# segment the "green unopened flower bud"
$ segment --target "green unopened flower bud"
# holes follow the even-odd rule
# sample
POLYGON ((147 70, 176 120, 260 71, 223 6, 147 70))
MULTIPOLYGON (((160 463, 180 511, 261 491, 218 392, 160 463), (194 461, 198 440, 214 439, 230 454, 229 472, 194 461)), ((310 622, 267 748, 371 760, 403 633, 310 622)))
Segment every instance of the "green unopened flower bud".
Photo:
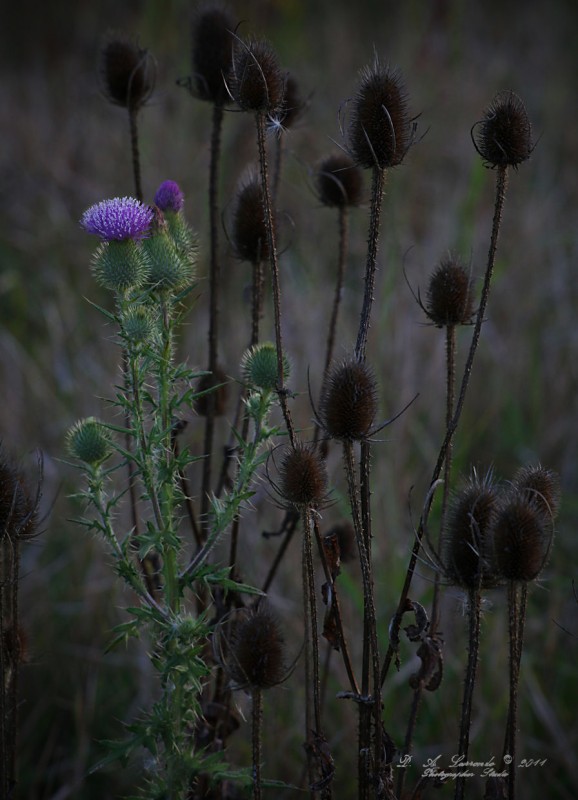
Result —
POLYGON ((92 269, 96 280, 103 288, 116 292, 123 292, 128 289, 142 286, 148 277, 149 267, 149 262, 141 244, 137 244, 134 240, 128 240, 102 242, 97 249, 92 260, 92 269))
POLYGON ((98 465, 111 454, 111 444, 109 431, 101 421, 94 417, 89 417, 78 421, 70 428, 67 434, 67 444, 69 452, 76 458, 90 465, 98 465))
POLYGON ((124 336, 128 342, 136 345, 144 343, 151 340, 155 329, 155 320, 148 307, 137 305, 131 305, 125 311, 121 319, 121 323, 124 336))
MULTIPOLYGON (((242 359, 241 366, 245 380, 250 385, 265 391, 273 391, 278 384, 278 367, 276 346, 268 342, 253 346, 246 351, 242 359)), ((289 378, 290 370, 289 360, 283 354, 283 375, 285 380, 289 378)))
POLYGON ((152 236, 143 242, 143 247, 150 261, 149 280, 153 288, 161 290, 179 290, 183 288, 191 281, 192 275, 191 265, 182 257, 168 232, 161 231, 156 235, 152 236))

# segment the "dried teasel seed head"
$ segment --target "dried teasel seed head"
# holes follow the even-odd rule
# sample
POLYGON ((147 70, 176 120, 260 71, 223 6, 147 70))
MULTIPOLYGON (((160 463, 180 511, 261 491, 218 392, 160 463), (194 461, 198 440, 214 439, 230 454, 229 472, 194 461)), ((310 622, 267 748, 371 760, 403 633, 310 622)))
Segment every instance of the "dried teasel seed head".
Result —
POLYGON ((251 173, 242 180, 236 195, 233 216, 233 228, 231 238, 235 254, 238 259, 254 264, 257 264, 269 258, 269 249, 267 229, 265 221, 264 204, 261 183, 256 174, 251 173))
POLYGON ((280 683, 285 679, 287 672, 285 656, 285 641, 276 617, 266 604, 260 603, 257 609, 244 612, 241 618, 233 621, 231 633, 226 645, 226 669, 235 688, 252 690, 270 688, 280 683))
POLYGON ((299 443, 294 447, 287 447, 283 453, 280 468, 280 493, 287 502, 299 508, 307 507, 316 508, 324 502, 327 494, 327 475, 325 463, 315 449, 299 443))
POLYGON ((558 514, 560 501, 560 488, 558 475, 554 472, 541 466, 527 466, 520 468, 514 476, 512 483, 515 490, 529 502, 545 513, 550 519, 554 519, 558 514))
POLYGON ((507 581, 532 581, 538 577, 547 560, 552 542, 553 530, 551 518, 524 493, 517 493, 512 495, 500 510, 494 527, 494 555, 496 568, 500 576, 507 581))
POLYGON ((532 134, 531 125, 524 105, 521 99, 511 90, 498 93, 484 114, 483 119, 476 123, 472 130, 474 146, 488 167, 503 166, 511 166, 515 168, 530 157, 533 150, 532 134))
POLYGON ((226 105, 230 100, 225 80, 231 69, 233 52, 233 32, 236 26, 235 20, 230 10, 222 4, 205 3, 197 11, 193 20, 192 31, 192 61, 193 79, 197 96, 201 99, 219 105, 226 105))
POLYGON ((37 517, 37 509, 21 472, 5 454, 0 444, 0 541, 6 537, 13 541, 18 538, 24 539, 33 537, 36 531, 37 517))
MULTIPOLYGON (((244 353, 241 363, 241 367, 246 383, 263 391, 272 391, 276 388, 278 380, 278 371, 277 350, 275 344, 268 342, 264 342, 253 346, 244 353)), ((288 380, 290 373, 290 364, 287 356, 283 353, 283 374, 284 380, 288 380)))
POLYGON ((450 255, 449 257, 442 259, 432 274, 428 288, 425 308, 428 316, 436 326, 441 327, 469 324, 473 314, 473 289, 469 275, 462 263, 455 257, 450 255))
POLYGON ((226 374, 222 368, 217 366, 214 372, 203 375, 199 380, 196 391, 202 394, 195 398, 194 407, 197 414, 201 416, 207 416, 210 407, 209 403, 213 403, 213 412, 215 416, 222 416, 225 414, 229 393, 229 380, 226 374))
POLYGON ((467 589, 488 588, 498 582, 492 559, 492 532, 498 508, 498 493, 490 472, 481 479, 474 470, 471 477, 456 494, 451 505, 446 528, 443 533, 440 555, 446 577, 450 583, 467 589))
POLYGON ((101 421, 94 417, 89 417, 77 421, 69 430, 66 438, 69 452, 76 458, 92 466, 97 466, 110 456, 112 451, 110 434, 108 429, 101 421))
POLYGON ((377 390, 375 377, 372 370, 365 362, 361 362, 354 358, 350 358, 331 367, 326 377, 322 391, 319 412, 321 425, 330 437, 339 440, 361 440, 367 437, 372 427, 377 409, 377 390))
POLYGON ((154 60, 148 50, 142 48, 128 37, 121 34, 109 34, 101 48, 100 57, 100 75, 102 87, 106 96, 111 103, 124 107, 132 111, 136 111, 146 103, 154 90, 156 79, 156 69, 154 60))
POLYGON ((277 56, 271 45, 267 41, 258 39, 235 40, 232 69, 229 80, 229 87, 232 97, 242 110, 259 113, 274 114, 282 107, 284 94, 285 78, 280 68, 277 56))
POLYGON ((362 71, 358 91, 354 99, 348 139, 350 151, 355 162, 361 167, 386 169, 401 164, 412 142, 413 126, 408 110, 408 97, 400 73, 382 65, 376 60, 373 67, 367 67, 362 71))
POLYGON ((326 206, 342 208, 348 206, 356 206, 360 204, 362 198, 363 180, 361 168, 357 167, 348 155, 344 153, 336 153, 325 158, 319 165, 315 177, 317 194, 321 203, 326 206))

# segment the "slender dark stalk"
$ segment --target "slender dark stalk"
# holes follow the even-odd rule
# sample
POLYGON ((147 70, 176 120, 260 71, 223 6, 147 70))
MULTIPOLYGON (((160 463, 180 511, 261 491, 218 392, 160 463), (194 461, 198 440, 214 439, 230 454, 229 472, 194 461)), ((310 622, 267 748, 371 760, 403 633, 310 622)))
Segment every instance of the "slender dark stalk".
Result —
POLYGON ((370 219, 366 265, 364 297, 355 352, 356 357, 361 361, 365 360, 365 353, 370 321, 374 290, 382 202, 385 182, 385 171, 377 166, 373 168, 370 219))
POLYGON ((142 202, 143 198, 140 158, 139 147, 138 124, 138 109, 129 106, 128 110, 130 135, 131 153, 133 172, 136 199, 142 202))
MULTIPOLYGON (((469 736, 471 724, 471 717, 473 696, 478 659, 481 615, 481 596, 479 588, 471 588, 469 592, 469 634, 468 657, 464 687, 458 749, 458 756, 463 756, 467 760, 469 745, 469 736)), ((463 800, 466 777, 456 777, 455 800, 463 800)))
POLYGON ((253 796, 254 800, 261 800, 262 795, 261 786, 261 739, 262 717, 262 690, 256 686, 252 691, 252 746, 253 768, 253 796))
POLYGON ((287 402, 287 393, 284 386, 283 351, 281 320, 281 296, 274 219, 268 175, 268 170, 265 137, 265 117, 263 113, 256 113, 257 138, 265 220, 267 230, 273 294, 275 337, 277 353, 277 365, 278 369, 277 388, 280 404, 291 444, 295 446, 295 433, 287 402))
MULTIPOLYGON (((209 178, 210 258, 208 356, 208 371, 214 375, 216 371, 218 354, 220 267, 218 248, 218 171, 220 159, 222 122, 224 113, 223 106, 217 103, 213 108, 209 178)), ((215 409, 216 399, 214 393, 208 393, 207 402, 203 451, 204 455, 203 466, 201 508, 201 519, 205 530, 208 523, 208 514, 210 503, 212 472, 212 456, 215 421, 215 409)))
POLYGON ((511 759, 508 768, 508 800, 515 800, 516 790, 516 765, 518 710, 518 698, 520 665, 523 646, 523 635, 527 604, 527 583, 522 583, 521 587, 511 580, 508 585, 509 646, 509 669, 510 691, 508 713, 502 762, 504 764, 504 756, 509 755, 511 759))
MULTIPOLYGON (((376 699, 375 692, 379 684, 380 675, 376 625, 376 617, 373 594, 373 584, 366 536, 363 527, 363 509, 360 505, 358 489, 356 484, 353 445, 352 441, 343 441, 344 460, 352 517, 359 553, 364 595, 364 638, 368 639, 369 647, 364 649, 364 662, 362 666, 362 680, 360 704, 360 733, 358 766, 359 772, 359 800, 364 800, 369 797, 370 781, 369 759, 371 732, 371 711, 376 699), (373 673, 374 695, 370 696, 370 662, 373 673)), ((381 709, 374 711, 376 719, 380 719, 381 709)))
POLYGON ((286 552, 300 519, 298 514, 294 512, 287 512, 284 522, 283 527, 285 534, 284 538, 274 560, 271 565, 269 572, 263 584, 262 589, 264 593, 268 592, 277 572, 279 566, 286 552))
MULTIPOLYGON (((447 452, 460 420, 465 400, 489 296, 492 276, 507 187, 507 166, 499 166, 497 172, 496 196, 491 237, 486 270, 483 287, 469 351, 461 383, 455 410, 452 420, 440 449, 430 482, 430 490, 434 487, 440 476, 446 458, 447 452)), ((390 643, 384 659, 381 675, 382 685, 387 676, 397 645, 404 609, 416 566, 422 539, 426 528, 434 494, 430 491, 421 516, 397 610, 392 621, 390 632, 390 643)))

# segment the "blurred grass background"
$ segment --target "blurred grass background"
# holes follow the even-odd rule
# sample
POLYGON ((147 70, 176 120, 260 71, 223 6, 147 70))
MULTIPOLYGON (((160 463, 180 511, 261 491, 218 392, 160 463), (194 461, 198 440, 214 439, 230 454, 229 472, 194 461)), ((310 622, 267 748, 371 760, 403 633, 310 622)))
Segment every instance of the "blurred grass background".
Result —
MULTIPOLYGON (((376 586, 383 642, 402 582, 413 534, 407 503, 417 519, 442 434, 444 334, 426 325, 402 275, 424 292, 430 271, 448 249, 458 249, 477 279, 483 274, 493 207, 493 174, 483 168, 470 140, 470 129, 497 91, 510 87, 523 97, 538 141, 533 159, 511 176, 492 298, 456 448, 456 472, 493 466, 498 477, 508 479, 522 463, 540 461, 562 475, 563 503, 552 561, 531 594, 522 677, 520 755, 549 761, 519 778, 524 797, 575 798, 578 787, 576 706, 578 626, 572 583, 578 573, 577 325, 578 111, 576 96, 578 14, 574 2, 409 2, 250 0, 233 4, 242 32, 267 35, 311 102, 307 113, 288 137, 280 204, 288 219, 282 263, 286 345, 294 366, 295 415, 302 428, 312 425, 307 396, 307 366, 314 394, 318 391, 336 250, 336 220, 313 196, 311 170, 340 140, 338 111, 355 90, 358 72, 374 55, 402 69, 423 138, 388 178, 375 307, 368 354, 380 381, 383 417, 391 416, 419 391, 419 398, 376 447, 374 478, 376 586)), ((89 264, 93 243, 77 226, 84 208, 103 198, 132 193, 126 118, 100 95, 95 69, 102 36, 111 29, 132 33, 158 61, 157 90, 141 117, 144 188, 148 200, 164 178, 178 179, 187 195, 187 218, 207 242, 206 190, 210 109, 176 86, 177 78, 190 74, 189 23, 193 5, 182 0, 41 4, 28 0, 5 8, 0 53, 0 377, 0 439, 34 473, 35 449, 44 452, 44 533, 24 552, 20 610, 29 645, 22 683, 19 797, 29 800, 121 797, 137 785, 140 774, 112 767, 87 775, 103 753, 99 740, 121 735, 122 723, 150 701, 150 674, 144 646, 102 655, 125 598, 114 581, 100 544, 66 521, 76 513, 67 497, 78 480, 62 463, 64 432, 78 416, 106 413, 105 398, 118 378, 118 353, 106 325, 84 298, 108 302, 91 280, 89 264)), ((507 643, 504 597, 494 595, 486 613, 471 752, 481 759, 500 754, 507 703, 507 643)), ((465 625, 457 592, 448 590, 445 609, 446 673, 443 688, 424 703, 416 737, 416 759, 455 752, 465 649, 465 625)), ((299 782, 303 720, 294 718, 300 690, 299 670, 266 704, 265 775, 299 782)), ((221 361, 233 378, 249 327, 243 292, 251 277, 231 256, 224 241, 224 305, 221 361)), ((354 211, 339 352, 353 345, 362 293, 367 214, 354 211)), ((226 221, 236 181, 255 154, 252 121, 232 111, 225 119, 222 188, 226 221)), ((353 798, 355 715, 349 706, 331 701, 326 726, 337 763, 336 798, 353 798)), ((277 542, 261 540, 259 530, 279 518, 261 490, 245 523, 242 565, 247 581, 262 582, 277 542)), ((295 652, 301 644, 297 542, 272 595, 295 652)), ((400 745, 411 701, 406 679, 416 668, 411 649, 402 645, 403 671, 389 679, 385 700, 387 730, 400 745)), ((191 363, 205 366, 207 307, 203 259, 197 298, 187 318, 181 349, 191 363)), ((341 470, 336 447, 329 458, 337 501, 323 516, 328 527, 343 511, 341 470)), ((341 579, 350 616, 360 604, 359 575, 349 566, 341 579)), ((431 571, 424 564, 411 596, 425 603, 431 595, 431 571)), ((191 417, 187 435, 193 448, 201 446, 202 422, 191 417)), ((231 751, 238 763, 248 763, 248 746, 239 733, 231 751)), ((337 666, 330 675, 329 698, 344 685, 337 666)), ((471 784, 471 797, 481 797, 481 787, 471 784)), ((451 786, 436 794, 451 797, 451 786)))

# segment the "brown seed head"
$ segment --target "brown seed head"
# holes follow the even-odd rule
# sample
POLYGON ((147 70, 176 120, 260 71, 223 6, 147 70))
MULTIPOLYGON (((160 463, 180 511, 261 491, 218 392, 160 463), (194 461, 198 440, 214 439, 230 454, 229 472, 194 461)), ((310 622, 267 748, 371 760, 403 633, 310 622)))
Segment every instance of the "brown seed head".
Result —
POLYGON ((348 155, 344 153, 336 153, 325 158, 319 165, 316 176, 316 188, 319 199, 322 204, 329 207, 357 206, 361 202, 362 196, 363 181, 361 169, 355 165, 348 155))
POLYGON ((372 427, 377 409, 377 391, 375 377, 369 366, 364 362, 359 362, 354 357, 340 363, 334 364, 326 377, 322 392, 320 404, 320 420, 323 427, 330 437, 341 440, 361 440, 366 438, 372 427))
POLYGON ((524 105, 521 99, 511 90, 498 93, 484 114, 484 118, 475 124, 472 130, 474 145, 488 167, 509 166, 516 167, 530 157, 533 147, 531 125, 524 105))
POLYGON ((494 548, 496 569, 502 578, 509 581, 531 581, 538 577, 547 560, 552 540, 553 530, 551 521, 535 503, 522 493, 511 497, 500 510, 495 526, 494 537, 494 548))
POLYGON ((243 181, 237 192, 233 214, 233 229, 231 238, 236 257, 253 264, 257 264, 268 259, 269 255, 267 228, 265 221, 263 195, 260 180, 256 174, 250 174, 248 178, 243 181))
POLYGON ((232 69, 229 82, 229 88, 232 96, 241 109, 246 111, 273 114, 282 107, 284 94, 285 78, 281 71, 276 53, 266 40, 251 39, 246 41, 240 40, 235 41, 232 69))
POLYGON ((233 49, 233 32, 235 28, 235 21, 229 9, 219 4, 203 4, 195 14, 192 27, 192 59, 193 79, 197 95, 200 99, 224 106, 230 99, 225 82, 225 78, 231 70, 233 49))
POLYGON ((365 168, 377 167, 383 169, 401 164, 411 144, 413 128, 411 119, 408 112, 408 97, 400 74, 376 63, 372 68, 365 68, 361 74, 361 79, 357 94, 353 102, 353 109, 349 132, 349 148, 356 163, 365 168))
POLYGON ((200 378, 197 387, 197 392, 208 392, 200 396, 195 399, 195 411, 201 416, 207 416, 210 402, 214 404, 214 416, 222 416, 225 414, 229 391, 228 390, 228 379, 226 374, 222 368, 217 367, 213 373, 208 373, 200 378), (213 391, 207 391, 213 389, 213 391))
POLYGON ((560 500, 560 488, 558 474, 539 465, 537 466, 527 466, 518 470, 514 477, 513 482, 514 489, 531 504, 535 506, 553 520, 558 515, 560 500))
POLYGON ((442 260, 433 273, 427 290, 426 313, 435 325, 440 327, 469 324, 473 314, 473 298, 471 281, 466 270, 457 258, 450 256, 442 260))
POLYGON ((154 89, 156 80, 156 69, 154 61, 148 50, 143 49, 127 37, 122 35, 111 34, 106 39, 101 49, 100 58, 100 75, 103 91, 111 103, 122 106, 132 111, 136 111, 145 104, 150 97, 154 89))
POLYGON ((227 659, 227 670, 236 688, 255 689, 265 689, 276 685, 283 681, 286 675, 285 652, 285 643, 276 618, 268 607, 262 603, 256 610, 249 611, 240 619, 234 622, 228 648, 227 659))
POLYGON ((295 78, 291 75, 287 75, 285 82, 283 100, 281 108, 279 112, 279 121, 284 128, 290 128, 299 119, 305 108, 306 104, 301 97, 298 84, 295 78))
POLYGON ((496 584, 497 578, 492 562, 492 547, 491 536, 498 505, 498 494, 490 474, 480 479, 475 471, 463 488, 457 492, 450 510, 447 526, 442 538, 441 559, 446 577, 452 585, 462 586, 467 589, 486 588, 496 584))
POLYGON ((316 508, 324 502, 327 492, 327 476, 325 464, 315 449, 299 443, 296 447, 287 447, 283 454, 280 469, 280 493, 287 502, 299 508, 307 507, 316 508))

